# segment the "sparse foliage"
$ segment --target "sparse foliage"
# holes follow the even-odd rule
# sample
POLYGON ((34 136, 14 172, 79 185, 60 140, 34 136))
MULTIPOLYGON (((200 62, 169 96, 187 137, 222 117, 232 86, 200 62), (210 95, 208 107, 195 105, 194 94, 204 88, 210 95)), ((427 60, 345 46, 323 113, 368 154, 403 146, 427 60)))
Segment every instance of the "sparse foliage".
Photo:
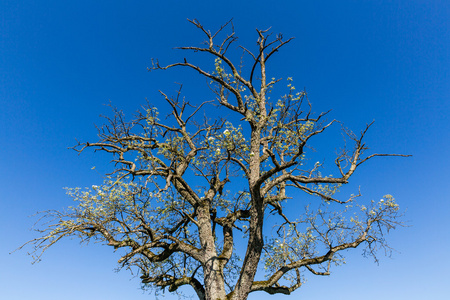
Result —
POLYGON ((282 79, 268 78, 266 66, 270 58, 289 42, 280 35, 273 37, 267 31, 257 30, 258 37, 256 53, 242 47, 244 58, 251 62, 249 69, 243 69, 232 62, 228 52, 237 39, 230 21, 213 34, 196 21, 190 21, 207 37, 204 46, 180 47, 185 51, 192 51, 214 58, 209 70, 186 60, 165 66, 154 60, 152 70, 162 70, 184 66, 206 78, 217 99, 194 105, 181 98, 181 88, 174 98, 160 92, 171 109, 170 117, 161 116, 157 108, 148 104, 132 121, 127 121, 121 111, 115 110, 113 115, 99 131, 99 141, 91 143, 79 143, 74 149, 80 152, 91 149, 112 154, 114 170, 99 187, 66 189, 76 203, 65 212, 53 211, 44 213, 44 220, 49 221, 40 230, 41 236, 33 241, 38 260, 45 250, 63 238, 76 237, 83 241, 94 240, 121 250, 120 267, 138 269, 143 285, 175 292, 183 285, 191 285, 199 299, 246 299, 251 292, 262 291, 272 294, 290 294, 301 286, 307 274, 329 275, 331 265, 343 263, 342 250, 363 246, 367 254, 374 256, 379 248, 388 249, 384 235, 399 224, 399 209, 392 196, 386 195, 379 201, 357 204, 358 193, 340 201, 336 195, 339 187, 347 183, 358 167, 367 160, 377 156, 407 156, 390 154, 366 154, 367 147, 363 140, 370 124, 359 135, 343 130, 354 144, 351 149, 344 150, 335 158, 335 172, 338 176, 322 175, 324 167, 319 161, 313 165, 306 158, 309 141, 337 122, 324 120, 327 112, 314 116, 306 93, 295 89, 292 78, 287 78, 285 95, 272 95, 273 101, 268 96, 274 86, 282 84, 282 79), (202 111, 216 107, 224 108, 232 117, 227 120, 202 117, 202 111), (258 267, 266 280, 255 280, 258 267), (304 202, 304 196, 310 197, 309 204, 304 202))

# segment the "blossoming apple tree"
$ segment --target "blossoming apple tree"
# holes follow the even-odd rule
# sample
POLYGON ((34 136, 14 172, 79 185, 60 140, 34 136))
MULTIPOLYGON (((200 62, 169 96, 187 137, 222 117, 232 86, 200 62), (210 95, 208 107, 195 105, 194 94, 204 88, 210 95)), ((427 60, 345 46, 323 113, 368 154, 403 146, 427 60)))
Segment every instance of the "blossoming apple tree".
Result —
POLYGON ((233 62, 228 53, 237 40, 230 22, 213 34, 194 19, 193 24, 206 36, 206 43, 201 46, 180 47, 184 51, 193 51, 195 55, 209 56, 214 63, 207 69, 186 59, 166 66, 154 61, 151 70, 161 70, 184 67, 207 79, 216 99, 193 105, 182 98, 180 90, 173 98, 161 93, 171 111, 170 117, 161 116, 157 108, 149 104, 133 119, 127 120, 118 109, 98 131, 98 141, 79 143, 74 149, 81 153, 88 149, 111 154, 114 172, 107 175, 103 185, 68 189, 68 193, 77 203, 67 211, 48 211, 43 214, 47 224, 40 227, 41 236, 32 241, 37 259, 48 248, 64 238, 75 237, 83 241, 96 241, 117 249, 121 256, 118 262, 121 267, 138 270, 144 286, 176 293, 181 286, 189 285, 201 300, 246 299, 251 292, 262 291, 271 294, 289 294, 301 287, 307 275, 330 276, 330 268, 343 260, 343 250, 362 247, 366 254, 375 256, 377 249, 386 248, 385 233, 399 225, 399 209, 392 196, 386 195, 382 200, 358 203, 359 192, 342 199, 336 196, 339 186, 346 184, 364 162, 377 156, 407 156, 392 154, 366 154, 368 148, 363 140, 370 124, 358 135, 344 129, 353 145, 337 154, 334 161, 335 167, 324 173, 324 163, 311 164, 308 156, 309 142, 337 121, 325 121, 327 113, 313 115, 305 92, 296 92, 291 77, 287 79, 284 95, 269 94, 274 86, 280 86, 282 79, 268 77, 268 61, 292 39, 285 40, 281 35, 273 37, 266 31, 257 30, 257 46, 255 51, 240 46, 250 66, 245 70, 233 62), (204 117, 205 109, 223 108, 232 118, 226 119, 204 117))

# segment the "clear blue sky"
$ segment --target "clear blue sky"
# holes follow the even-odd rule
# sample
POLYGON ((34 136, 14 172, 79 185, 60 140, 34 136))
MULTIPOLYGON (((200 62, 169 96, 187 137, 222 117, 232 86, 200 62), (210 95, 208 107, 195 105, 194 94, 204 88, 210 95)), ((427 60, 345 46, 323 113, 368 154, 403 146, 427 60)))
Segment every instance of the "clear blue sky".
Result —
POLYGON ((116 257, 109 248, 97 245, 79 246, 78 241, 65 241, 49 250, 40 264, 32 265, 25 251, 8 254, 24 242, 37 236, 29 230, 36 219, 28 216, 45 209, 59 209, 72 204, 61 188, 99 184, 102 178, 90 168, 97 164, 102 171, 107 158, 87 153, 80 156, 66 148, 75 144, 75 139, 94 141, 96 133, 94 123, 101 124, 100 114, 109 114, 104 104, 110 102, 128 112, 135 111, 147 98, 156 104, 162 100, 157 93, 158 88, 173 94, 177 82, 183 82, 192 101, 206 100, 203 81, 193 79, 193 73, 171 72, 146 72, 152 56, 168 63, 184 55, 171 48, 176 46, 197 45, 203 37, 185 19, 196 18, 212 30, 233 17, 237 35, 243 43, 253 47, 256 36, 255 28, 265 29, 271 26, 273 31, 295 38, 272 62, 269 76, 293 77, 298 87, 306 87, 315 111, 333 109, 332 116, 358 132, 367 122, 376 121, 366 140, 374 151, 413 154, 409 159, 379 159, 368 163, 354 179, 354 187, 361 185, 363 195, 369 199, 390 193, 407 212, 405 218, 411 227, 398 229, 388 238, 396 250, 391 258, 382 258, 379 266, 361 256, 358 250, 349 255, 347 265, 335 269, 330 277, 312 278, 291 297, 270 297, 263 294, 252 295, 250 299, 373 299, 445 300, 450 293, 448 282, 450 235, 447 228, 449 216, 450 125, 447 117, 450 112, 450 1, 421 0, 385 1, 265 1, 176 1, 172 0, 122 1, 0 0, 0 268, 0 298, 10 300, 33 299, 59 300, 92 299, 100 300, 153 299, 151 295, 143 294, 136 279, 126 271, 114 273, 116 257))

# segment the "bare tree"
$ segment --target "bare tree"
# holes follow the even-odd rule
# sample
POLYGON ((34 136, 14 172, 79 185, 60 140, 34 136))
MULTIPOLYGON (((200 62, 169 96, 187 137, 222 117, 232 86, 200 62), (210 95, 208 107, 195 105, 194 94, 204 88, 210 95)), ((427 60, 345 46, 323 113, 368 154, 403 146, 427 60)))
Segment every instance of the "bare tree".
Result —
POLYGON ((237 39, 231 21, 212 34, 197 21, 191 21, 207 38, 202 46, 182 47, 178 49, 212 57, 216 60, 212 68, 202 67, 187 60, 164 66, 154 60, 152 70, 163 70, 185 66, 207 78, 216 100, 194 105, 181 98, 181 90, 173 97, 160 93, 172 110, 169 118, 160 118, 158 109, 148 104, 133 120, 127 121, 121 111, 115 109, 114 114, 99 131, 99 141, 80 143, 73 149, 82 152, 89 148, 112 155, 114 168, 102 185, 84 189, 68 189, 68 194, 79 204, 67 211, 47 211, 43 216, 47 223, 40 228, 41 236, 32 241, 37 260, 46 249, 66 237, 76 237, 83 241, 94 240, 121 250, 120 267, 139 269, 143 285, 175 293, 182 285, 191 285, 199 299, 246 299, 251 292, 262 291, 272 294, 289 294, 303 285, 305 274, 330 275, 330 265, 342 263, 342 250, 365 245, 365 253, 375 256, 377 249, 388 249, 384 237, 385 233, 399 225, 398 206, 390 195, 363 205, 356 202, 359 193, 340 201, 335 195, 340 185, 347 183, 358 167, 369 159, 379 156, 408 156, 392 154, 366 154, 367 147, 363 139, 371 123, 358 135, 343 129, 353 144, 352 148, 342 150, 335 159, 335 175, 323 176, 324 163, 311 164, 306 157, 309 141, 337 122, 324 120, 327 112, 314 116, 306 93, 296 91, 291 78, 287 78, 286 94, 271 102, 268 96, 273 86, 280 85, 281 79, 268 79, 266 66, 270 58, 291 40, 278 35, 273 37, 267 30, 257 30, 257 49, 253 52, 243 47, 239 47, 250 62, 248 70, 232 62, 228 52, 237 39), (230 112, 229 120, 202 117, 202 112, 215 106, 230 112), (266 275, 265 280, 255 280, 258 268, 266 275), (303 194, 312 198, 308 206, 303 199, 303 194), (224 37, 217 43, 218 36, 224 37))

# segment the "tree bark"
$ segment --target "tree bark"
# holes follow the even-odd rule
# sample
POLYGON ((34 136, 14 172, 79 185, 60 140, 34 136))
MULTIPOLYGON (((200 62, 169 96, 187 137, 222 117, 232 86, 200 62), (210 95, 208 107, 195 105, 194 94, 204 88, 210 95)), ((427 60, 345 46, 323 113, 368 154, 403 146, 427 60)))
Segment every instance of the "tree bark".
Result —
POLYGON ((217 256, 211 256, 207 261, 204 267, 204 275, 205 289, 206 299, 211 300, 226 300, 226 293, 224 284, 223 269, 221 262, 217 256))
POLYGON ((218 258, 211 226, 210 210, 209 212, 210 205, 208 200, 203 200, 198 210, 199 235, 202 248, 204 252, 203 271, 204 275, 205 295, 207 300, 226 300, 226 295, 223 273, 223 266, 218 258))

